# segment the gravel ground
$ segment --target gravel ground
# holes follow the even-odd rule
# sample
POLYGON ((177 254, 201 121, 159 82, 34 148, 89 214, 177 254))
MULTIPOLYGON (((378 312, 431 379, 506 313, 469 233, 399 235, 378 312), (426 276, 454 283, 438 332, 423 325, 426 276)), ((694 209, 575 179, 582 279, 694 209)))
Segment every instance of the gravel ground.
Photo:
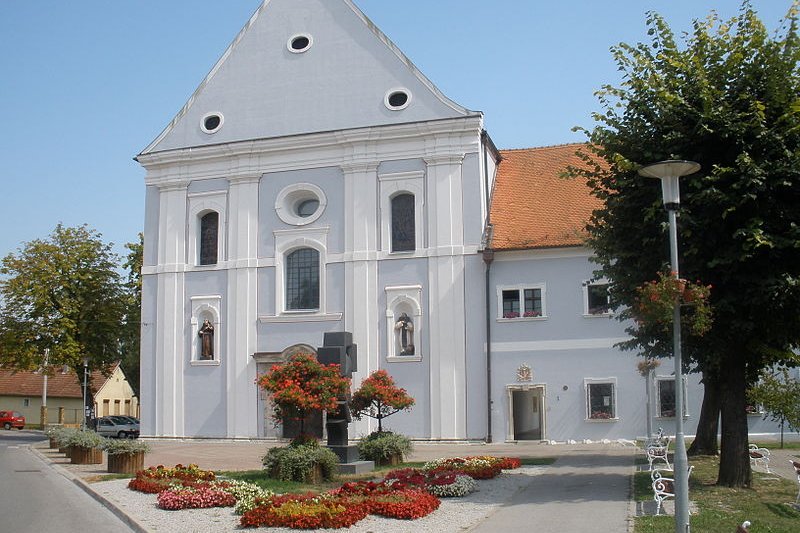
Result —
MULTIPOLYGON (((320 531, 345 531, 355 533, 400 533, 424 531, 434 531, 438 533, 452 533, 465 531, 479 523, 510 499, 519 490, 531 481, 531 477, 540 474, 547 469, 542 466, 524 466, 519 469, 504 473, 492 480, 480 480, 478 491, 464 498, 444 498, 438 510, 420 520, 408 521, 369 516, 348 529, 320 531)), ((141 525, 153 532, 187 533, 243 531, 238 527, 240 517, 233 513, 232 508, 220 508, 167 511, 156 508, 156 495, 141 493, 127 489, 128 479, 123 479, 92 484, 91 488, 113 502, 141 525)), ((270 532, 280 533, 296 531, 282 528, 269 528, 270 532)))

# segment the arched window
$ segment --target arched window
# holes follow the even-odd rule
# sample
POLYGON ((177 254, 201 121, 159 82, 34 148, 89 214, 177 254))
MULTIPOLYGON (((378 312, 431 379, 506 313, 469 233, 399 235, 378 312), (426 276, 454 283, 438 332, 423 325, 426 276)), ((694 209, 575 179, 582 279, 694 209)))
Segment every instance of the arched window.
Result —
POLYGON ((416 249, 415 236, 415 199, 413 194, 403 193, 392 198, 391 203, 391 210, 392 216, 391 223, 392 229, 391 234, 392 244, 391 248, 392 252, 405 251, 413 251, 416 249))
POLYGON ((300 248, 287 255, 285 264, 286 286, 286 310, 314 310, 319 309, 320 293, 319 251, 311 248, 300 248))
POLYGON ((219 214, 214 211, 207 213, 201 217, 200 224, 200 232, 199 239, 200 243, 199 250, 199 265, 213 265, 218 263, 218 240, 219 214))

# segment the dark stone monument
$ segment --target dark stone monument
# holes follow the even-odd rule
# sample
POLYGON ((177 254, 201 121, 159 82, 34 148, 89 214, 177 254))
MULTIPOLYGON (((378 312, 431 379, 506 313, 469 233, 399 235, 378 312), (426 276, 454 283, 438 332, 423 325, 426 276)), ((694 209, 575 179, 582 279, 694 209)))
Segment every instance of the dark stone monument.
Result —
MULTIPOLYGON (((357 446, 349 445, 348 427, 351 420, 349 405, 350 394, 348 390, 347 395, 338 399, 338 407, 336 411, 327 413, 326 429, 328 438, 327 445, 340 459, 340 471, 355 471, 371 470, 374 465, 366 466, 366 462, 360 461, 357 446), (353 468, 342 468, 348 465, 353 468)), ((317 349, 317 360, 323 364, 340 364, 340 372, 343 377, 352 378, 353 372, 357 371, 357 347, 352 341, 352 332, 328 332, 324 334, 323 345, 317 349)))

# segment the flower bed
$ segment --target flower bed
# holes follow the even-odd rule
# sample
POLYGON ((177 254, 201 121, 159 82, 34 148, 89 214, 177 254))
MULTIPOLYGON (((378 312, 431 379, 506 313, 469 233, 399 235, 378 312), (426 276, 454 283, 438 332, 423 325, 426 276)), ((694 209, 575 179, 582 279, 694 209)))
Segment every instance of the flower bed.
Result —
POLYGON ((414 520, 423 517, 438 509, 440 501, 437 497, 424 490, 418 489, 399 489, 371 495, 369 499, 369 513, 390 518, 414 520))
POLYGON ((230 507, 235 505, 236 499, 233 495, 225 491, 217 485, 212 482, 196 487, 187 487, 185 486, 173 487, 164 490, 158 494, 157 503, 159 508, 167 510, 177 510, 197 508, 224 507, 230 507))
POLYGON ((300 495, 293 494, 270 497, 264 500, 256 500, 256 507, 244 513, 240 522, 243 527, 287 527, 295 529, 340 528, 349 527, 366 517, 369 513, 369 507, 363 504, 351 503, 346 500, 332 497, 328 495, 318 496, 312 494, 300 495))
POLYGON ((463 497, 477 490, 477 483, 473 478, 461 471, 455 470, 439 469, 430 472, 409 468, 396 470, 388 473, 385 478, 393 488, 415 488, 424 489, 438 497, 463 497))
POLYGON ((518 468, 521 464, 520 460, 516 458, 509 458, 489 456, 473 456, 467 457, 444 458, 428 462, 421 469, 427 473, 433 473, 447 471, 458 471, 470 476, 474 479, 491 479, 500 474, 502 470, 518 468))
POLYGON ((478 486, 476 481, 468 475, 454 471, 444 471, 433 474, 427 478, 426 487, 427 491, 438 497, 463 497, 477 490, 478 486))
POLYGON ((173 486, 198 487, 198 482, 211 481, 215 480, 215 476, 214 472, 201 470, 196 464, 192 464, 185 466, 179 464, 172 468, 168 468, 161 465, 136 472, 136 476, 128 485, 129 489, 141 492, 157 494, 173 486))

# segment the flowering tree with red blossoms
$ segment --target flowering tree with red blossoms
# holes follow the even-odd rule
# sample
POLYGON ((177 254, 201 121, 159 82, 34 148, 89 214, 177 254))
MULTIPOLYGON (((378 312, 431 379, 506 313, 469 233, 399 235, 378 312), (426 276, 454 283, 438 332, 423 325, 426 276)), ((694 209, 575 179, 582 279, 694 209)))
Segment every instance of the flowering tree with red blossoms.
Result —
POLYGON ((304 434, 304 421, 308 413, 315 410, 333 411, 338 408, 337 397, 346 395, 350 387, 350 380, 340 375, 339 364, 324 365, 319 363, 313 355, 301 353, 291 356, 285 364, 272 366, 270 372, 259 377, 257 381, 258 385, 270 394, 274 405, 273 418, 277 423, 287 418, 300 420, 300 434, 304 434))
POLYGON ((351 404, 351 411, 353 416, 359 420, 363 416, 374 418, 378 421, 378 433, 382 432, 382 419, 403 410, 410 410, 416 401, 406 393, 405 389, 397 387, 392 377, 384 370, 377 370, 362 382, 361 387, 353 393, 351 404))

